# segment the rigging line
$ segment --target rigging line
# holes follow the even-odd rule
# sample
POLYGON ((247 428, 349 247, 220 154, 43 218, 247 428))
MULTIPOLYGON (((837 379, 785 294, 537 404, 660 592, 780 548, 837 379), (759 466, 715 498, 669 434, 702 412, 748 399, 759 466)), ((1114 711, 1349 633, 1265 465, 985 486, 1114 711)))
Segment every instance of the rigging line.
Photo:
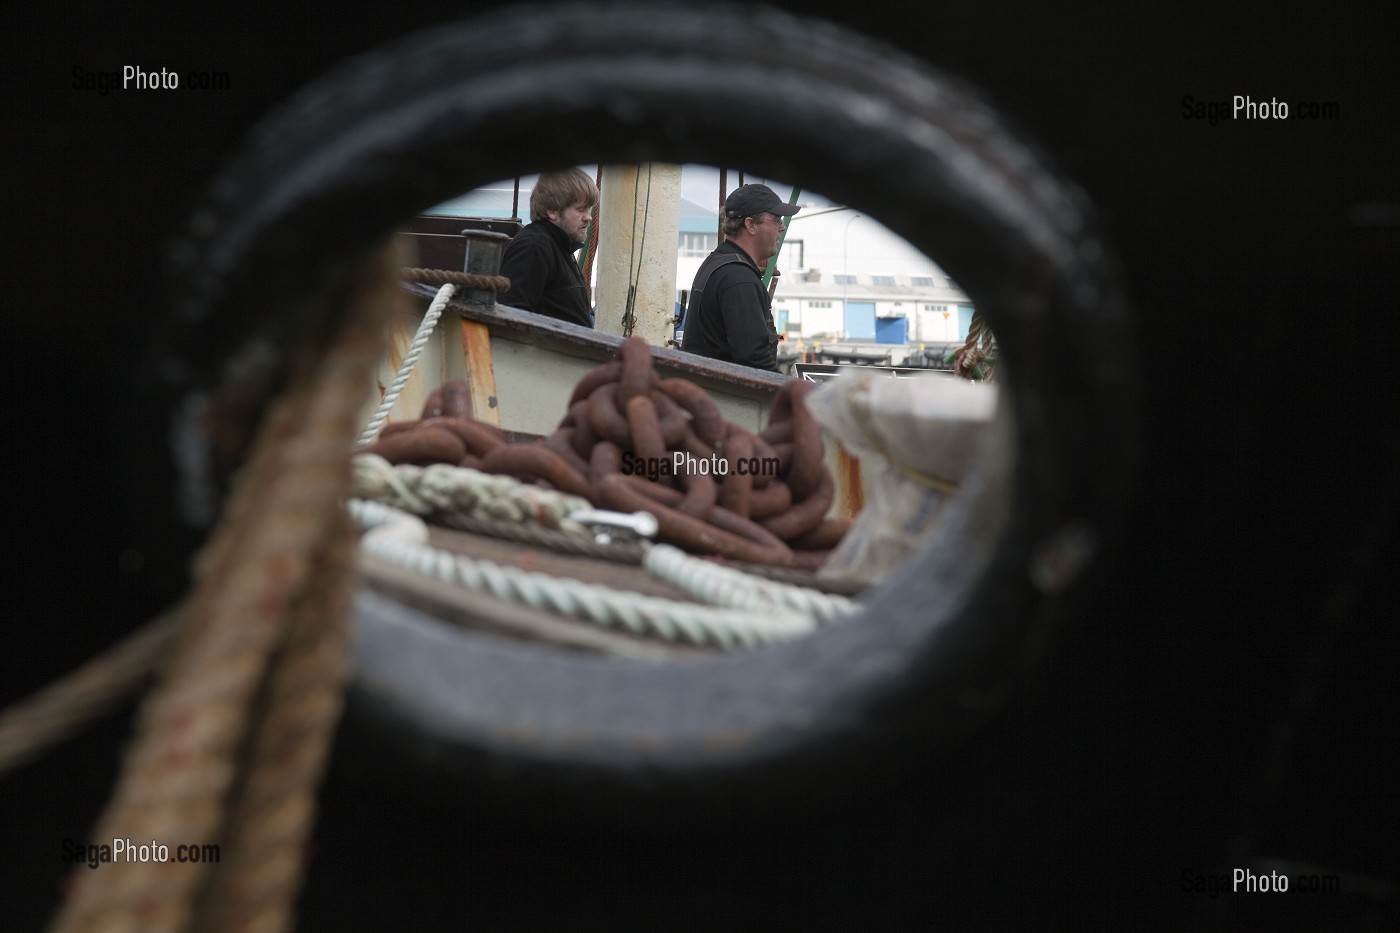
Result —
POLYGON ((799 219, 807 219, 829 213, 851 210, 850 206, 834 206, 804 214, 799 218, 794 216, 789 219, 789 223, 799 219))
POLYGON ((647 227, 649 219, 651 190, 652 186, 652 163, 647 163, 647 187, 645 207, 645 212, 643 216, 642 233, 638 250, 639 255, 637 259, 638 269, 636 279, 633 284, 639 285, 641 274, 641 261, 644 257, 645 244, 647 233, 647 227))
POLYGON ((647 162, 647 191, 640 246, 636 234, 636 221, 640 184, 634 184, 634 204, 632 242, 629 257, 628 293, 623 318, 623 336, 631 336, 635 323, 635 297, 641 274, 641 261, 644 257, 646 232, 649 216, 653 163, 647 162))
POLYGON ((637 219, 639 186, 635 177, 634 180, 634 208, 632 218, 632 226, 629 253, 629 270, 627 279, 629 286, 634 284, 634 269, 636 261, 636 223, 637 219))
POLYGON ((631 238, 629 244, 629 267, 627 279, 628 287, 624 303, 624 312, 622 316, 622 330, 623 336, 631 336, 633 312, 635 296, 635 283, 634 272, 637 260, 636 251, 636 223, 637 219, 639 186, 635 175, 633 180, 634 200, 632 220, 631 238))

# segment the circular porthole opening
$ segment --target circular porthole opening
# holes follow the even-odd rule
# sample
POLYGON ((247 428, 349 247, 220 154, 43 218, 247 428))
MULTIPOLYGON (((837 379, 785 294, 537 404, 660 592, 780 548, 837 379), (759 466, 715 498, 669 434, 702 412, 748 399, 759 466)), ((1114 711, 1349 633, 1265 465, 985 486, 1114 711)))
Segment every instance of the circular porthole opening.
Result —
MULTIPOLYGON (((462 778, 575 788, 580 793, 777 788, 799 773, 856 773, 912 735, 925 747, 942 747, 994 713, 1038 659, 1112 534, 1129 490, 1136 413, 1131 342, 1125 309, 1084 198, 968 88, 888 49, 828 25, 776 12, 585 5, 558 9, 547 20, 517 11, 445 27, 355 61, 302 94, 263 128, 256 147, 219 182, 183 249, 181 324, 195 332, 195 367, 224 374, 229 423, 252 420, 301 352, 335 330, 334 296, 406 219, 495 180, 576 165, 730 164, 760 178, 787 180, 883 225, 947 271, 996 335, 998 414, 989 420, 987 448, 943 513, 934 538, 862 598, 857 612, 806 637, 703 659, 679 658, 656 663, 559 651, 461 632, 402 600, 366 590, 357 606, 356 675, 347 732, 451 783, 462 778)), ((527 383, 543 369, 503 349, 497 379, 527 383)), ((237 461, 246 432, 208 439, 212 460, 237 461)))

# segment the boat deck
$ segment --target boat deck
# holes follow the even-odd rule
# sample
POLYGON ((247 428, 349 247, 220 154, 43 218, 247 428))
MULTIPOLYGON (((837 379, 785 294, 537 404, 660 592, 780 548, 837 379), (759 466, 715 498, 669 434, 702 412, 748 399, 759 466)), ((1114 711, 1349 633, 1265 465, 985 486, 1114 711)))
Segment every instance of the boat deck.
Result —
MULTIPOLYGON (((371 555, 363 555, 360 565, 365 584, 375 591, 452 624, 495 637, 539 643, 559 650, 601 654, 647 661, 691 660, 714 656, 714 650, 632 634, 507 601, 428 578, 371 555)), ((616 590, 686 602, 697 602, 687 593, 659 579, 640 566, 597 557, 581 556, 438 526, 430 526, 430 546, 508 567, 605 586, 616 590)), ((855 595, 860 590, 851 584, 822 580, 805 571, 786 570, 769 572, 785 581, 844 595, 855 595)))

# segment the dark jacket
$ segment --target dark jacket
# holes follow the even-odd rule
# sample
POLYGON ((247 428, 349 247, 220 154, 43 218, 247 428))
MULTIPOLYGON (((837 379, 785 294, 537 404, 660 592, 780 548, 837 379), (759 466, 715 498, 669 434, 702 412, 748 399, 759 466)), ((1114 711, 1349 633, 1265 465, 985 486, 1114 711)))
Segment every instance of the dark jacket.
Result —
POLYGON ((771 314, 771 299, 763 286, 760 270, 749 256, 731 241, 726 241, 708 256, 696 273, 684 324, 683 351, 779 373, 775 352, 777 337, 771 314))
POLYGON ((571 242, 559 227, 547 220, 531 222, 506 245, 502 255, 501 274, 511 280, 511 288, 498 299, 501 304, 523 309, 586 327, 592 327, 588 289, 572 255, 580 246, 571 242))

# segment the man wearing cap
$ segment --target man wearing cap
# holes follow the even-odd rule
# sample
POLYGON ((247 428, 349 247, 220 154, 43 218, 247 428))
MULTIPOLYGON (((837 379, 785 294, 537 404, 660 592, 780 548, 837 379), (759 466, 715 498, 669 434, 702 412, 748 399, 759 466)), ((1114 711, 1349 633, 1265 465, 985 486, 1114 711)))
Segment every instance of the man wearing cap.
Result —
POLYGON ((777 251, 783 228, 783 218, 795 214, 800 208, 785 203, 765 184, 746 184, 734 190, 726 200, 721 228, 726 240, 703 261, 694 278, 684 325, 683 350, 711 358, 778 372, 775 349, 779 339, 771 315, 771 300, 762 282, 762 270, 777 251))

